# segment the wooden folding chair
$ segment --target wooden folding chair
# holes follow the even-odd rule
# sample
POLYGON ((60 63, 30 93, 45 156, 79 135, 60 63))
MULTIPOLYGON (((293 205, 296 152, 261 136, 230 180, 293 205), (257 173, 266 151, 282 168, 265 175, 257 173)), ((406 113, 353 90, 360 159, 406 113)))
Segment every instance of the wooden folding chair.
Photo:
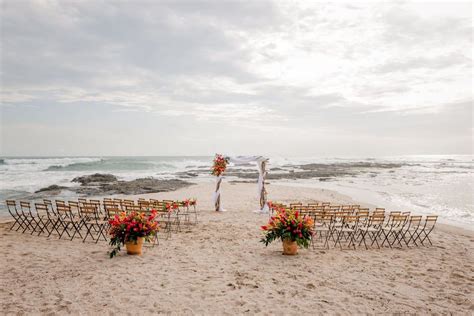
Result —
POLYGON ((30 202, 24 201, 20 201, 19 203, 21 212, 25 220, 26 225, 24 231, 23 229, 23 233, 25 233, 27 229, 31 229, 31 234, 33 234, 39 226, 39 222, 33 214, 31 210, 31 206, 30 202))
POLYGON ((432 243, 429 237, 430 234, 433 230, 436 224, 438 217, 439 216, 432 215, 430 216, 426 216, 425 222, 423 227, 420 231, 416 238, 420 241, 423 246, 426 239, 432 246, 432 243))
POLYGON ((16 201, 12 200, 6 200, 7 209, 11 216, 13 217, 14 221, 13 225, 10 228, 11 231, 15 226, 16 225, 18 226, 16 230, 14 231, 18 231, 21 227, 21 229, 25 229, 25 222, 24 224, 25 219, 23 215, 21 214, 17 208, 16 201))
POLYGON ((83 241, 84 243, 89 235, 97 243, 102 236, 106 242, 107 238, 103 231, 107 228, 108 222, 109 221, 102 219, 97 204, 93 203, 85 203, 80 207, 81 221, 80 226, 85 228, 86 232, 83 241), (97 235, 95 236, 93 235, 93 231, 97 235))
POLYGON ((358 220, 358 216, 352 215, 343 215, 342 218, 342 225, 338 228, 336 228, 336 235, 337 233, 336 241, 334 245, 335 247, 339 243, 341 250, 343 249, 341 241, 342 238, 345 238, 345 241, 348 241, 348 247, 352 247, 356 250, 355 241, 355 237, 357 230, 358 220))
POLYGON ((382 227, 385 219, 384 215, 374 214, 369 217, 368 223, 365 225, 359 225, 358 228, 360 240, 358 246, 360 246, 363 242, 367 251, 368 247, 366 241, 366 237, 368 237, 372 240, 371 247, 375 242, 378 248, 380 248, 377 238, 380 233, 382 227))
POLYGON ((314 220, 314 226, 313 228, 314 232, 314 236, 311 241, 313 249, 315 249, 315 242, 319 235, 322 242, 324 239, 323 248, 325 249, 329 249, 329 239, 332 228, 331 225, 333 221, 333 214, 326 214, 323 212, 315 212, 313 216, 314 220))
POLYGON ((409 247, 411 241, 412 242, 417 246, 419 245, 415 242, 415 238, 421 227, 422 216, 410 216, 408 219, 408 224, 407 224, 405 229, 402 233, 401 235, 401 239, 403 239, 407 247, 409 247))
POLYGON ((59 239, 61 239, 65 232, 72 241, 77 233, 78 234, 82 240, 82 235, 80 231, 80 225, 81 221, 80 218, 75 217, 71 210, 70 206, 67 205, 57 204, 56 209, 58 216, 57 220, 53 228, 57 226, 60 228, 57 231, 59 235, 59 239))
POLYGON ((385 242, 387 242, 390 248, 398 241, 400 247, 403 247, 398 237, 403 231, 405 225, 407 221, 407 215, 400 215, 394 214, 396 215, 391 215, 391 218, 386 226, 382 227, 382 233, 384 238, 380 246, 384 246, 385 242), (390 242, 390 236, 394 237, 390 242))
POLYGON ((48 216, 48 206, 42 203, 35 203, 36 216, 38 224, 37 226, 39 230, 38 235, 39 237, 46 229, 46 233, 47 231, 49 236, 50 231, 47 226, 51 223, 48 216))

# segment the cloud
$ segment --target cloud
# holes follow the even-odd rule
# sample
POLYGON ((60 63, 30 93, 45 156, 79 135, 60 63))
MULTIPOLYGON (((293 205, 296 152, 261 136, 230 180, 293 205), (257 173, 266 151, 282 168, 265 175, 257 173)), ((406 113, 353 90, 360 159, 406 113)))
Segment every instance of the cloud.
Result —
POLYGON ((472 65, 472 60, 468 57, 460 53, 451 53, 453 54, 437 56, 432 58, 420 56, 415 58, 401 61, 392 61, 379 66, 375 68, 375 72, 382 73, 399 72, 403 72, 420 69, 434 69, 434 70, 456 66, 460 65, 465 66, 467 71, 472 65))
MULTIPOLYGON (((239 130, 244 140, 255 132, 252 126, 259 126, 268 134, 274 127, 290 138, 305 135, 327 135, 328 129, 340 131, 342 126, 348 137, 353 137, 351 121, 376 126, 366 117, 383 113, 385 118, 403 125, 406 117, 430 113, 435 121, 441 119, 437 114, 447 115, 452 110, 447 105, 472 99, 472 18, 469 3, 441 4, 414 3, 401 1, 393 3, 338 3, 271 1, 222 2, 218 1, 93 1, 69 1, 66 6, 63 1, 2 1, 1 22, 1 109, 44 104, 90 106, 112 109, 113 113, 133 113, 171 119, 181 118, 208 132, 217 120, 239 130)), ((13 111, 3 110, 4 117, 13 118, 13 111)))

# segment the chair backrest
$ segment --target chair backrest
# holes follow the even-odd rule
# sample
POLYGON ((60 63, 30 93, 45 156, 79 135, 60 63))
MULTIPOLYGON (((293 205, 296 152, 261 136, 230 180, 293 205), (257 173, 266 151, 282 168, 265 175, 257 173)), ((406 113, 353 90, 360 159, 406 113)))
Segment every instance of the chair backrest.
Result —
POLYGON ((345 215, 342 217, 344 226, 353 226, 357 225, 358 221, 359 221, 359 217, 355 215, 345 215))
POLYGON ((20 213, 19 215, 18 210, 16 205, 16 201, 14 200, 6 200, 6 203, 8 211, 12 216, 20 216, 20 213))
POLYGON ((331 223, 333 219, 333 215, 329 214, 325 214, 324 212, 315 212, 313 216, 315 225, 318 224, 322 224, 327 225, 331 224, 331 223))
POLYGON ((104 201, 103 205, 105 213, 109 209, 120 208, 120 203, 118 203, 112 200, 106 200, 108 201, 104 201))
POLYGON ((138 204, 141 208, 148 208, 150 206, 150 202, 143 199, 144 200, 140 200, 139 199, 138 204))
POLYGON ((34 206, 35 204, 36 213, 39 214, 44 213, 42 214, 47 214, 49 213, 49 209, 47 205, 43 203, 35 203, 34 206))
POLYGON ((106 213, 109 219, 110 218, 111 218, 115 216, 115 215, 119 215, 122 211, 120 208, 116 207, 117 208, 110 207, 106 209, 106 213))
POLYGON ((122 208, 124 208, 124 209, 128 206, 132 206, 134 205, 134 201, 126 200, 122 200, 121 203, 122 208))
POLYGON ((141 207, 137 205, 125 205, 125 209, 127 212, 131 212, 135 211, 137 212, 141 211, 141 207))
POLYGON ((6 205, 9 207, 15 207, 16 209, 16 201, 14 200, 6 200, 6 205))
POLYGON ((425 223, 425 227, 430 229, 434 228, 435 225, 437 221, 438 217, 437 215, 428 215, 430 216, 426 216, 425 223))
POLYGON ((75 201, 68 201, 68 203, 67 203, 71 208, 72 209, 79 210, 79 202, 75 201))
POLYGON ((67 216, 71 217, 72 215, 71 209, 69 205, 65 205, 58 204, 56 208, 57 214, 61 216, 62 217, 67 216))
POLYGON ((355 215, 359 217, 359 221, 368 222, 369 220, 369 212, 368 210, 366 211, 357 210, 355 215))
POLYGON ((20 201, 20 207, 22 211, 22 212, 27 211, 31 213, 31 207, 30 202, 22 201, 20 201))
POLYGON ((385 217, 385 210, 377 209, 375 209, 372 213, 373 216, 380 216, 385 217))
POLYGON ((373 214, 370 218, 370 225, 375 226, 379 226, 383 224, 385 220, 385 218, 384 214, 373 214))
POLYGON ((98 210, 96 205, 91 203, 84 203, 80 208, 80 212, 81 216, 90 219, 97 219, 98 214, 98 210))
POLYGON ((399 211, 391 211, 389 214, 388 219, 388 223, 391 223, 393 219, 399 216, 401 216, 401 212, 399 211))
POLYGON ((415 228, 420 226, 422 220, 422 216, 410 216, 409 219, 410 227, 415 227, 415 228))
POLYGON ((56 208, 59 206, 63 206, 66 205, 65 201, 61 200, 55 200, 56 208))
POLYGON ((405 224, 407 221, 408 216, 406 215, 393 215, 391 218, 391 225, 395 227, 399 227, 405 225, 405 224))

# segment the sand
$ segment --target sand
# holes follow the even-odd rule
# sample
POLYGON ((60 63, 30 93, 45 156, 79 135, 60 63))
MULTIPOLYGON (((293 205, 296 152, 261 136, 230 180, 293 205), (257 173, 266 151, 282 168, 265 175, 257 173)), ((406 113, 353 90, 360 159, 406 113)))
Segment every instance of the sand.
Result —
MULTIPOLYGON (((145 195, 156 198, 177 198, 198 197, 201 223, 188 230, 175 234, 168 240, 161 240, 160 245, 153 248, 147 247, 142 257, 122 255, 111 260, 107 256, 108 245, 104 242, 98 244, 34 236, 9 231, 5 223, 0 226, 1 244, 1 274, 0 301, 2 314, 158 314, 198 314, 217 315, 256 314, 295 315, 303 313, 318 314, 382 314, 405 313, 428 314, 436 313, 472 314, 474 310, 473 295, 474 290, 473 233, 454 228, 445 229, 441 225, 432 233, 433 246, 406 249, 301 250, 298 256, 281 256, 281 243, 275 243, 266 248, 259 241, 260 235, 259 226, 266 222, 267 217, 252 212, 257 206, 256 185, 224 183, 222 200, 228 212, 216 213, 211 210, 212 183, 204 183, 173 192, 145 195)), ((316 200, 326 200, 338 203, 354 203, 351 199, 332 191, 269 185, 271 200, 308 202, 316 200)))

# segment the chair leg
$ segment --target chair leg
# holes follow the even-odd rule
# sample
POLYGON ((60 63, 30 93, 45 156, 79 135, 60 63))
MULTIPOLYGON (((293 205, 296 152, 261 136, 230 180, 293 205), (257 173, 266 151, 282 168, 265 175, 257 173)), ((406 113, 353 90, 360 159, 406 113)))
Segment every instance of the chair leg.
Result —
POLYGON ((382 248, 384 245, 386 241, 391 249, 392 247, 392 246, 389 240, 389 236, 390 236, 392 232, 391 230, 386 234, 382 229, 382 234, 383 234, 385 238, 381 244, 382 248))

